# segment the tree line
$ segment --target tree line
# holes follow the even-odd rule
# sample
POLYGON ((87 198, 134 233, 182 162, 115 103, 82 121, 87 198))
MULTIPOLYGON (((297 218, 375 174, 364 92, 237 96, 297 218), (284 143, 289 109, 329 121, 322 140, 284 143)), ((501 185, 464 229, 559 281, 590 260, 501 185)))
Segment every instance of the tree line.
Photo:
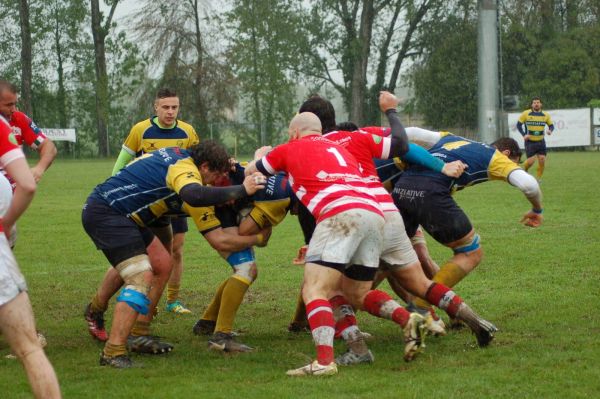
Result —
MULTIPOLYGON (((351 120, 360 125, 381 124, 377 103, 377 91, 409 87, 412 95, 403 112, 421 116, 428 127, 474 128, 477 122, 477 0, 317 0, 309 2, 290 0, 224 0, 218 4, 207 0, 183 0, 167 3, 143 0, 126 19, 114 20, 115 12, 123 5, 121 0, 0 0, 0 58, 0 76, 20 86, 20 108, 43 127, 77 128, 78 138, 75 154, 107 156, 116 153, 132 124, 151 115, 152 98, 157 88, 168 85, 179 93, 183 108, 181 118, 193 124, 202 137, 226 135, 226 130, 235 130, 242 151, 282 140, 281 131, 298 107, 298 88, 340 98, 351 120)), ((546 108, 584 107, 600 98, 600 0, 498 0, 501 85, 500 95, 518 95, 520 109, 536 94, 542 97, 546 108)))

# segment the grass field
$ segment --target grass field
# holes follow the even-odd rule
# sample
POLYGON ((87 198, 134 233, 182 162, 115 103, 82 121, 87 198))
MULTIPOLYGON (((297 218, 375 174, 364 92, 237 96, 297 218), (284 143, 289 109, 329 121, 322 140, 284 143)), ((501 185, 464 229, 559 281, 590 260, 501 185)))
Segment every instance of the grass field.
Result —
MULTIPOLYGON (((519 191, 505 183, 491 182, 465 190, 456 197, 481 235, 485 254, 482 264, 456 289, 472 306, 501 329, 489 349, 477 349, 474 337, 466 331, 454 332, 443 338, 429 338, 425 352, 412 363, 402 361, 402 337, 397 326, 362 313, 358 315, 362 329, 375 335, 370 345, 377 362, 343 369, 335 377, 294 379, 284 376, 287 369, 303 365, 315 354, 310 335, 292 335, 287 332, 303 270, 290 264, 302 239, 295 217, 289 217, 274 232, 269 247, 257 250, 259 277, 247 296, 236 321, 236 328, 244 333, 242 341, 259 349, 254 353, 227 357, 207 351, 205 342, 190 331, 218 284, 230 274, 229 268, 195 231, 187 235, 182 296, 195 315, 175 316, 161 312, 155 322, 154 332, 177 346, 171 354, 161 357, 133 355, 137 368, 119 371, 98 366, 101 346, 89 337, 82 313, 108 265, 81 228, 80 208, 91 189, 109 175, 113 162, 93 160, 57 161, 45 175, 32 206, 19 223, 19 239, 15 253, 27 279, 39 329, 45 333, 48 341, 47 353, 55 367, 65 398, 351 398, 594 398, 600 394, 600 317, 597 312, 600 295, 598 264, 600 252, 599 152, 563 153, 551 153, 543 182, 545 224, 539 229, 529 229, 517 223, 529 204, 519 191)), ((18 361, 6 359, 7 345, 0 337, 0 398, 26 398, 31 396, 25 375, 18 361)), ((430 240, 430 250, 437 261, 442 263, 451 253, 430 240)))

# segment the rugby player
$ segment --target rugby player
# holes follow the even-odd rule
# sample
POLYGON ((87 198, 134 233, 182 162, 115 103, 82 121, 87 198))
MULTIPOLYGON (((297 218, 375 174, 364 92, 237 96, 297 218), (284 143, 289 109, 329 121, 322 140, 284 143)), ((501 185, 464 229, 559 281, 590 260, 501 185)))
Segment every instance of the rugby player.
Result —
MULTIPOLYGON (((233 275, 221 283, 214 294, 213 298, 201 317, 193 327, 194 335, 212 335, 208 342, 210 349, 228 352, 248 352, 254 350, 250 346, 237 342, 232 335, 234 318, 247 290, 256 279, 258 274, 254 253, 251 247, 234 253, 228 252, 218 252, 230 264, 233 270, 233 275)), ((215 207, 216 216, 226 230, 231 230, 242 235, 252 235, 273 227, 280 223, 285 217, 292 204, 291 198, 295 198, 291 192, 287 177, 281 173, 268 178, 265 184, 265 188, 246 198, 238 200, 232 205, 215 207), (242 221, 238 219, 247 215, 242 221)), ((219 185, 239 184, 244 179, 244 167, 236 163, 234 172, 230 172, 228 178, 219 185)))
MULTIPOLYGON (((406 129, 409 138, 428 149, 431 154, 447 161, 460 160, 468 166, 466 172, 458 178, 454 179, 419 166, 411 166, 402 173, 395 184, 392 194, 395 203, 402 215, 408 237, 414 237, 419 224, 437 241, 451 249, 454 255, 440 268, 433 278, 434 282, 453 287, 477 266, 483 258, 480 239, 467 216, 451 196, 455 191, 490 180, 502 180, 518 188, 525 196, 531 205, 531 209, 524 214, 520 221, 531 227, 539 227, 543 221, 542 194, 537 180, 520 168, 517 164, 521 156, 521 152, 515 140, 508 138, 501 138, 491 145, 471 140, 445 132, 438 132, 412 127, 406 129)), ((414 303, 421 307, 428 307, 427 302, 417 298, 414 303)))
POLYGON ((538 163, 536 174, 538 182, 541 181, 545 166, 547 154, 544 136, 545 132, 550 136, 554 131, 554 125, 549 114, 542 110, 542 102, 540 97, 534 97, 531 102, 531 108, 522 112, 517 123, 517 129, 523 137, 525 145, 526 157, 523 167, 527 172, 537 159, 538 163), (546 132, 546 126, 548 126, 548 130, 546 132))
MULTIPOLYGON (((335 324, 332 307, 328 300, 333 292, 340 287, 355 307, 366 309, 379 308, 376 298, 369 289, 378 264, 378 259, 381 248, 384 222, 383 213, 375 197, 369 193, 369 184, 361 175, 359 163, 344 148, 322 137, 320 119, 314 114, 304 111, 293 118, 289 127, 289 142, 273 149, 256 162, 251 162, 246 169, 247 174, 258 170, 264 174, 273 175, 280 171, 287 174, 295 194, 314 216, 317 224, 307 252, 302 293, 310 326, 317 352, 317 359, 308 365, 286 372, 291 376, 316 375, 329 375, 337 373, 333 350, 334 328, 335 324)), ((410 314, 401 307, 394 313, 405 330, 408 352, 416 351, 420 344, 420 334, 423 318, 417 313, 410 314)))
POLYGON ((11 186, 6 178, 0 175, 0 254, 0 331, 6 339, 15 355, 23 364, 35 398, 60 398, 61 394, 57 378, 53 368, 45 354, 36 331, 33 312, 27 291, 27 285, 11 250, 7 236, 18 219, 28 207, 36 191, 36 181, 18 144, 12 135, 8 122, 0 115, 0 166, 4 168, 12 178, 14 185, 14 197, 11 186))
MULTIPOLYGON (((0 115, 4 117, 9 123, 14 138, 19 146, 26 144, 32 149, 39 153, 39 159, 37 164, 30 168, 36 182, 40 181, 45 171, 49 168, 56 156, 57 150, 55 145, 28 116, 16 109, 18 97, 16 87, 8 81, 0 79, 0 115)), ((14 227, 10 235, 10 241, 11 247, 14 247, 17 237, 16 227, 14 227)), ((0 169, 8 179, 14 187, 14 182, 4 169, 0 169)))
MULTIPOLYGON (((148 258, 146 248, 152 237, 147 228, 170 231, 169 219, 165 221, 164 214, 190 215, 209 242, 212 237, 222 251, 236 251, 255 245, 261 245, 265 239, 264 235, 242 236, 224 233, 221 229, 211 230, 206 225, 214 222, 207 207, 246 196, 263 187, 260 173, 249 176, 242 185, 226 187, 205 187, 214 182, 230 168, 229 158, 223 147, 212 141, 207 141, 184 150, 177 147, 161 149, 136 159, 117 174, 95 188, 83 208, 82 217, 83 226, 90 237, 119 273, 125 285, 117 300, 111 330, 100 359, 100 364, 125 369, 133 364, 127 355, 126 346, 131 329, 138 314, 149 316, 160 295, 150 295, 149 292, 157 292, 155 287, 150 288, 152 277, 152 268, 148 258)), ((145 342, 153 339, 150 335, 143 340, 135 340, 129 345, 132 349, 139 345, 142 352, 153 346, 145 342)))
MULTIPOLYGON (((385 91, 380 93, 379 103, 382 112, 386 114, 391 128, 367 128, 351 132, 338 130, 325 133, 325 137, 346 148, 360 164, 363 175, 370 183, 370 187, 384 211, 385 221, 383 251, 380 257, 380 267, 391 271, 403 288, 416 295, 425 298, 444 310, 451 316, 466 321, 476 335, 480 346, 486 346, 493 338, 494 326, 480 317, 454 292, 444 285, 435 283, 426 277, 409 239, 406 235, 402 219, 390 196, 379 179, 373 158, 384 159, 400 156, 405 160, 419 164, 428 169, 452 178, 460 177, 464 169, 464 164, 459 161, 445 163, 441 160, 433 157, 423 148, 413 144, 403 151, 398 149, 398 142, 408 142, 408 138, 396 113, 398 101, 394 95, 385 91), (381 137, 389 133, 385 130, 391 130, 391 137, 381 137)), ((349 345, 349 350, 335 361, 340 364, 348 364, 373 361, 373 357, 364 344, 363 336, 356 327, 356 320, 352 309, 343 297, 339 294, 330 299, 335 312, 340 314, 337 331, 349 345)), ((330 102, 322 98, 314 96, 305 101, 300 110, 312 110, 321 120, 324 125, 335 126, 335 115, 333 107, 330 102)), ((383 310, 393 306, 398 306, 389 295, 381 291, 372 291, 378 295, 377 301, 382 309, 369 309, 370 314, 394 320, 392 314, 383 310)), ((443 330, 436 328, 435 333, 444 334, 443 330)))

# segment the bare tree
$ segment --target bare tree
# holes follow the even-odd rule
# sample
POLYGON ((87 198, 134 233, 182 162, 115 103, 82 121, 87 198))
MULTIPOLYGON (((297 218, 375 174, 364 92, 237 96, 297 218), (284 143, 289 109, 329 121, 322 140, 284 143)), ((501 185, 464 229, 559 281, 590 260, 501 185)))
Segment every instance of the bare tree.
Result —
POLYGON ((134 32, 137 40, 148 44, 148 50, 153 67, 162 70, 158 84, 168 86, 176 90, 181 100, 186 120, 194 125, 199 132, 208 130, 208 119, 220 119, 225 109, 231 109, 234 103, 234 98, 231 86, 235 81, 227 64, 219 59, 218 55, 211 54, 211 46, 218 46, 219 38, 209 36, 215 32, 209 24, 217 17, 211 14, 210 2, 199 0, 182 0, 171 4, 167 7, 162 3, 150 0, 146 0, 131 20, 131 25, 135 26, 134 32))
POLYGON ((98 152, 100 156, 108 156, 108 132, 107 128, 109 113, 109 96, 105 41, 110 31, 113 16, 119 0, 112 0, 108 17, 106 19, 103 24, 103 16, 99 8, 99 0, 91 0, 91 11, 92 31, 94 44, 95 56, 96 84, 96 111, 98 146, 98 152))
POLYGON ((32 45, 29 15, 29 5, 27 0, 19 0, 19 11, 21 34, 21 101, 23 111, 28 115, 33 115, 32 102, 32 45))

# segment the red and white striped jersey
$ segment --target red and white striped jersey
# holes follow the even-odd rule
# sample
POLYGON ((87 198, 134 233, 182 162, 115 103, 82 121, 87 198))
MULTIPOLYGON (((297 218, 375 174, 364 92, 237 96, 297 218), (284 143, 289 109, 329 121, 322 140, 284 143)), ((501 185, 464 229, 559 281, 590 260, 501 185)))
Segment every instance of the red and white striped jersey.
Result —
POLYGON ((11 127, 14 137, 19 145, 26 144, 33 149, 37 150, 47 138, 38 126, 26 115, 20 111, 16 111, 11 116, 9 123, 11 127))
POLYGON ((333 131, 323 136, 329 139, 347 149, 354 157, 358 161, 362 174, 368 181, 373 194, 384 212, 396 212, 398 211, 394 204, 392 197, 384 187, 379 178, 372 158, 384 159, 388 159, 390 155, 391 138, 376 134, 372 134, 362 129, 354 132, 344 131, 333 131))
POLYGON ((270 174, 281 172, 287 172, 292 189, 298 198, 314 216, 317 223, 336 214, 350 209, 362 208, 383 216, 381 208, 370 191, 369 184, 360 172, 358 163, 346 149, 319 135, 310 135, 276 147, 268 154, 260 160, 257 166, 270 174))
POLYGON ((12 134, 10 125, 8 123, 4 118, 0 116, 0 167, 3 167, 16 159, 25 157, 19 145, 12 134))

